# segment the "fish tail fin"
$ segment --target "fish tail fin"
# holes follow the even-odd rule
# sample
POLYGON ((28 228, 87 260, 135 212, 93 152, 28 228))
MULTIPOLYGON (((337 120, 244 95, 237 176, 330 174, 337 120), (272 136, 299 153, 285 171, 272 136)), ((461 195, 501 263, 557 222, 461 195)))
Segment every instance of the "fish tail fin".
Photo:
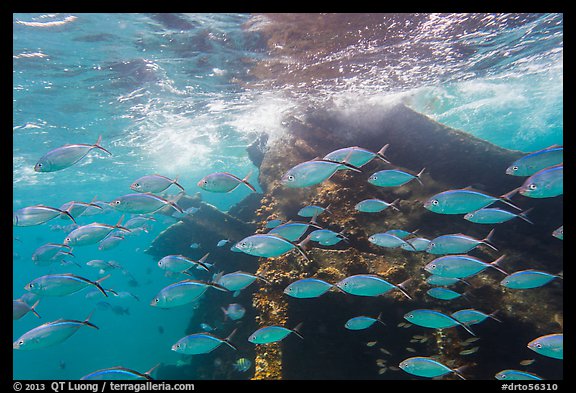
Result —
POLYGON ((178 183, 179 177, 180 176, 176 176, 176 178, 171 182, 178 187, 184 192, 185 190, 183 187, 183 186, 178 183))
POLYGON ((470 328, 468 324, 457 321, 459 325, 463 327, 466 331, 470 333, 471 335, 476 336, 476 335, 470 328))
POLYGON ((321 229, 323 228, 318 224, 317 220, 317 216, 320 214, 316 211, 309 221, 309 225, 321 229))
POLYGON ((506 275, 508 275, 508 273, 497 265, 506 257, 506 254, 504 254, 498 258, 494 261, 489 264, 489 265, 502 273, 506 275))
POLYGON ((328 209, 331 207, 331 203, 329 203, 324 209, 324 211, 329 212, 327 213, 332 214, 332 212, 328 209))
POLYGON ((359 168, 351 164, 347 163, 343 161, 343 162, 338 163, 341 165, 348 169, 349 169, 355 172, 362 173, 362 170, 359 168))
POLYGON ((501 320, 500 319, 496 317, 496 315, 499 311, 500 310, 495 310, 495 311, 489 314, 488 313, 488 317, 496 321, 501 323, 503 321, 501 320))
POLYGON ((308 262, 312 262, 311 261, 307 256, 305 252, 306 246, 309 243, 310 239, 310 235, 307 236, 307 237, 300 242, 298 243, 292 243, 295 247, 295 248, 308 262))
POLYGON ((229 292, 229 290, 216 282, 212 281, 207 283, 208 285, 214 288, 224 292, 229 292))
POLYGON ((236 327, 229 335, 229 336, 222 340, 225 343, 230 347, 235 350, 239 350, 238 349, 234 344, 233 345, 230 341, 232 338, 236 333, 238 329, 236 327))
POLYGON ((255 275, 256 278, 259 279, 269 285, 273 284, 268 280, 262 276, 260 275, 255 275))
POLYGON ((208 251, 201 259, 197 261, 199 265, 203 267, 206 271, 208 271, 210 270, 206 263, 205 262, 207 259, 210 253, 208 251))
POLYGON ((385 157, 385 153, 387 149, 389 146, 389 144, 385 144, 376 154, 376 156, 380 158, 383 161, 389 164, 391 164, 391 162, 385 157))
POLYGON ((382 312, 380 312, 376 319, 376 321, 380 323, 384 326, 386 326, 386 324, 384 322, 381 318, 382 316, 382 312))
POLYGON ((155 365, 143 374, 148 380, 153 380, 152 373, 159 367, 164 363, 161 362, 155 365))
POLYGON ((425 167, 421 169, 420 172, 419 172, 415 175, 415 179, 423 186, 423 184, 421 180, 421 177, 423 173, 424 173, 426 168, 425 167))
POLYGON ((112 153, 103 147, 101 146, 102 136, 103 135, 99 135, 97 142, 93 145, 93 148, 97 148, 107 153, 111 156, 112 156, 112 153))
POLYGON ((182 214, 184 214, 184 213, 183 209, 174 202, 172 201, 167 201, 168 204, 177 211, 182 214))
POLYGON ((228 314, 227 310, 223 307, 221 307, 219 308, 223 311, 224 315, 224 320, 225 322, 228 318, 228 314))
POLYGON ((299 322, 293 329, 290 330, 295 334, 300 338, 303 339, 305 338, 301 335, 300 331, 303 324, 303 322, 299 322))
POLYGON ((399 212, 400 212, 400 209, 398 208, 398 204, 400 201, 399 197, 398 199, 397 197, 394 201, 389 204, 389 208, 390 207, 399 212))
POLYGON ((535 207, 532 207, 530 208, 519 214, 518 213, 518 217, 527 222, 534 225, 534 221, 533 223, 527 216, 527 214, 531 212, 534 208, 535 207))
POLYGON ((498 197, 500 201, 518 210, 523 210, 511 202, 511 198, 520 190, 520 187, 518 187, 504 194, 503 194, 498 197))
POLYGON ((463 380, 466 380, 466 378, 462 375, 462 371, 466 369, 469 366, 465 365, 458 368, 452 370, 457 376, 463 380))
POLYGON ((39 303, 40 301, 40 299, 39 299, 30 307, 30 311, 38 318, 42 318, 41 317, 35 309, 39 303))
POLYGON ((253 170, 249 170, 251 171, 242 179, 241 178, 241 182, 247 186, 251 191, 256 192, 257 192, 254 186, 251 185, 248 181, 253 172, 253 170))
POLYGON ((73 216, 70 214, 69 209, 73 208, 71 204, 69 208, 68 206, 68 209, 64 210, 55 209, 59 211, 60 211, 62 215, 66 215, 69 218, 76 224, 76 222, 73 216))
POLYGON ((97 289, 107 297, 108 297, 108 294, 107 294, 105 289, 101 286, 101 282, 107 279, 112 275, 110 274, 107 275, 93 282, 97 289))
POLYGON ((498 251, 498 250, 493 244, 492 239, 494 234, 495 228, 493 228, 484 239, 481 240, 481 242, 491 248, 496 251, 498 251))
POLYGON ((408 279, 397 285, 396 286, 401 293, 409 299, 411 300, 413 299, 407 292, 405 288, 406 284, 410 282, 413 279, 411 278, 408 279))
POLYGON ((90 320, 94 312, 94 309, 82 323, 83 324, 85 325, 96 329, 99 330, 99 327, 90 322, 90 320))

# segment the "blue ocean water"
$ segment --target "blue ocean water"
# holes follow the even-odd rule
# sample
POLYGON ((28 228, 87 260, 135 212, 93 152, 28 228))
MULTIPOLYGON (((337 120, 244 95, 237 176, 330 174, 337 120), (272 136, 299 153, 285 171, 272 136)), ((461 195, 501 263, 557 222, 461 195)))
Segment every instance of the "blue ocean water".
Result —
MULTIPOLYGON (((399 101, 439 122, 464 131, 505 148, 528 152, 563 143, 563 18, 561 14, 501 14, 474 16, 461 14, 429 15, 408 35, 408 27, 399 30, 392 46, 384 40, 358 38, 357 43, 335 53, 318 52, 314 57, 277 59, 264 34, 269 23, 264 16, 241 14, 13 14, 13 210, 36 204, 58 207, 69 201, 109 200, 130 192, 129 185, 140 176, 156 172, 178 180, 191 196, 199 192, 204 201, 225 212, 251 193, 244 187, 224 195, 206 192, 195 185, 204 175, 225 170, 243 177, 252 171, 251 182, 260 191, 258 172, 245 150, 263 131, 274 141, 281 140, 285 115, 299 116, 308 106, 329 103, 346 114, 365 102, 385 106, 399 101), (102 146, 114 153, 112 157, 94 151, 71 168, 51 173, 36 173, 33 165, 47 151, 68 143, 95 143, 101 134, 102 146), (281 84, 252 72, 258 63, 291 62, 295 65, 281 84), (338 57, 343 76, 298 80, 298 72, 330 64, 338 57), (468 19, 474 19, 473 27, 467 27, 468 19)), ((74 260, 80 264, 36 266, 30 258, 35 249, 46 242, 62 242, 67 232, 57 227, 71 223, 59 218, 35 227, 14 227, 13 299, 23 296, 25 284, 37 276, 57 272, 74 273, 94 280, 101 275, 84 263, 93 259, 115 260, 133 276, 113 274, 102 286, 132 292, 137 298, 88 296, 89 289, 67 297, 42 299, 37 309, 42 319, 29 315, 13 323, 13 340, 38 324, 62 318, 83 320, 94 310, 91 321, 101 330, 82 328, 64 344, 33 352, 13 351, 14 379, 76 379, 96 369, 120 365, 144 372, 159 363, 176 364, 184 359, 169 349, 185 332, 196 305, 165 311, 148 306, 157 290, 175 280, 163 274, 152 257, 144 252, 152 240, 175 220, 161 216, 148 232, 128 237, 116 248, 102 252, 95 246, 74 248, 74 260), (113 306, 123 307, 125 312, 114 313, 113 306)), ((113 224, 121 217, 119 212, 78 218, 79 225, 97 221, 113 224)))

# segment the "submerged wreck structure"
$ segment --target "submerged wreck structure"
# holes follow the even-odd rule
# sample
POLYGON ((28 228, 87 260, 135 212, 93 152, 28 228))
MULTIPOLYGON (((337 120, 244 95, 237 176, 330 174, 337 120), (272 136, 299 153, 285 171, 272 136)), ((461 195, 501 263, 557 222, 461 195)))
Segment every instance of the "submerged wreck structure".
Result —
MULTIPOLYGON (((438 256, 429 253, 379 247, 367 241, 369 236, 392 229, 403 229, 430 240, 444 234, 462 233, 482 240, 495 227, 491 242, 497 249, 481 246, 468 253, 490 263, 505 254, 499 266, 508 273, 530 268, 556 274, 562 271, 562 243, 550 234, 562 224, 563 197, 536 200, 517 195, 512 198, 514 204, 525 210, 532 208, 529 216, 534 225, 519 219, 496 225, 474 224, 457 215, 437 215, 422 206, 435 193, 469 186, 496 197, 522 185, 523 178, 505 175, 506 168, 525 153, 503 149, 458 130, 444 126, 402 104, 386 106, 366 105, 352 112, 326 108, 310 108, 304 118, 285 118, 286 136, 266 144, 260 141, 257 165, 263 194, 253 194, 225 214, 194 198, 187 202, 199 209, 190 220, 184 220, 170 227, 155 240, 148 252, 157 257, 174 252, 184 253, 188 243, 177 243, 188 232, 202 233, 209 245, 225 237, 236 241, 252 234, 266 232, 265 224, 272 219, 307 221, 296 214, 305 205, 330 206, 330 211, 317 216, 318 225, 346 235, 347 240, 330 247, 308 242, 307 259, 295 252, 272 258, 259 258, 240 253, 231 253, 229 247, 212 250, 225 271, 243 270, 263 276, 271 284, 259 283, 240 294, 238 300, 252 305, 242 322, 235 324, 238 349, 255 364, 252 372, 242 376, 220 368, 196 370, 196 378, 306 379, 410 379, 414 377, 400 370, 397 364, 411 356, 433 356, 451 368, 468 365, 464 374, 471 379, 493 379, 496 372, 506 368, 523 368, 551 379, 562 378, 562 368, 557 360, 535 355, 525 344, 540 335, 562 332, 563 283, 558 279, 543 287, 527 290, 512 290, 499 285, 504 275, 495 269, 488 269, 451 288, 466 295, 449 301, 429 297, 424 266, 438 256), (362 168, 362 173, 339 171, 321 184, 304 188, 287 188, 279 181, 286 171, 296 165, 344 147, 359 146, 375 152, 387 143, 386 155, 390 165, 376 158, 362 168), (361 273, 378 275, 397 286, 400 282, 412 299, 395 289, 379 297, 353 296, 334 289, 317 298, 297 299, 282 293, 287 286, 298 279, 314 277, 334 284, 348 276, 361 273), (407 313, 420 308, 434 309, 448 314, 471 307, 494 317, 471 327, 476 337, 459 326, 440 330, 412 325, 402 317, 407 313), (255 346, 245 339, 260 326, 281 325, 292 329, 300 323, 303 340, 291 334, 281 342, 255 346), (379 170, 393 168, 415 174, 425 168, 420 180, 388 189, 367 183, 368 176, 379 170), (387 209, 379 213, 365 213, 355 210, 356 203, 368 198, 378 198, 389 202, 398 199, 398 211, 387 209), (382 323, 361 331, 350 331, 343 326, 348 319, 360 315, 381 317, 382 323)), ((234 361, 236 354, 221 351, 218 356, 234 361)), ((166 365, 158 372, 162 377, 173 375, 166 365)), ((230 296, 214 290, 211 297, 230 296)), ((192 323, 197 325, 202 315, 194 315, 192 323)), ((207 307, 205 312, 222 313, 207 307)))

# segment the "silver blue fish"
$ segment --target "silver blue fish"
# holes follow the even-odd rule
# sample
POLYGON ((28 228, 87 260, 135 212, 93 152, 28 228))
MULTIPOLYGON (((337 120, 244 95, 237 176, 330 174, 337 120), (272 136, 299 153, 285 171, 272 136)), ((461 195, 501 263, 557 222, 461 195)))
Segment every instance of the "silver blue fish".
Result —
POLYGON ((199 187, 206 191, 217 193, 227 193, 232 191, 242 184, 249 188, 252 192, 256 192, 256 188, 247 181, 251 175, 252 171, 244 178, 242 179, 228 172, 216 172, 208 175, 201 179, 197 184, 199 187))
POLYGON ((431 241, 425 238, 419 237, 415 237, 405 240, 406 244, 402 244, 401 243, 400 248, 407 251, 416 252, 426 251, 431 241))
POLYGON ((27 313, 32 312, 36 317, 41 318, 37 311, 34 309, 39 305, 40 300, 38 300, 31 306, 22 299, 14 299, 13 302, 13 320, 17 320, 21 318, 27 314, 27 313))
POLYGON ((298 188, 309 187, 321 183, 329 178, 341 169, 348 169, 357 172, 361 172, 361 170, 347 163, 322 160, 313 160, 300 163, 289 170, 281 177, 281 183, 285 186, 291 188, 298 188))
POLYGON ((64 244, 54 243, 46 243, 36 249, 33 253, 31 257, 35 264, 40 265, 46 265, 57 259, 57 257, 66 255, 71 256, 75 256, 69 251, 71 250, 70 246, 64 244))
MULTIPOLYGON (((183 209, 179 206, 178 206, 174 200, 168 200, 159 196, 149 193, 134 193, 132 194, 128 194, 118 197, 109 203, 110 206, 119 211, 135 214, 141 214, 154 213, 168 206, 180 213, 184 213, 183 209)), ((179 194, 180 198, 183 194, 179 194)))
POLYGON ((325 212, 332 214, 332 212, 328 209, 330 208, 330 204, 325 207, 318 206, 316 205, 312 205, 306 206, 300 209, 297 214, 302 217, 308 217, 310 218, 316 216, 316 217, 325 212))
POLYGON ((63 243, 70 246, 83 246, 97 243, 109 235, 112 231, 119 230, 125 232, 130 232, 130 230, 120 225, 124 216, 122 216, 116 224, 112 225, 101 223, 92 223, 78 227, 68 234, 63 243))
POLYGON ((211 352, 223 344, 225 344, 232 349, 237 350, 236 346, 231 343, 230 341, 236 331, 235 329, 228 337, 223 339, 206 332, 198 333, 186 336, 182 338, 172 346, 172 350, 178 353, 190 355, 203 354, 211 352))
POLYGON ((183 272, 190 269, 194 267, 200 267, 206 271, 210 271, 209 267, 205 263, 210 253, 206 253, 204 256, 197 261, 182 255, 169 255, 162 258, 158 261, 158 266, 162 269, 166 271, 175 272, 183 272))
POLYGON ((464 295, 460 293, 447 288, 441 287, 433 287, 435 288, 430 288, 426 293, 430 296, 437 299, 442 300, 451 300, 456 299, 464 295))
POLYGON ((238 291, 244 289, 258 279, 263 281, 268 284, 272 284, 267 280, 261 276, 241 271, 238 271, 226 274, 225 274, 215 279, 216 283, 230 291, 238 291))
POLYGON ((376 318, 365 316, 359 316, 348 319, 345 324, 345 328, 352 330, 363 330, 368 328, 373 325, 377 322, 385 326, 386 324, 381 320, 382 312, 376 318))
POLYGON ((371 162, 374 158, 378 158, 386 163, 391 164, 384 155, 390 144, 385 144, 379 151, 375 153, 369 150, 357 146, 342 148, 331 152, 325 155, 323 159, 338 162, 346 162, 354 166, 359 168, 371 162))
POLYGON ((490 318, 498 322, 502 321, 495 317, 496 312, 489 314, 484 313, 478 310, 472 309, 462 309, 451 314, 452 317, 462 323, 468 326, 475 324, 478 324, 489 318, 490 318))
POLYGON ((274 234, 256 234, 244 238, 234 245, 236 249, 247 254, 260 257, 276 257, 282 255, 291 251, 296 250, 307 259, 302 246, 308 239, 300 243, 295 243, 274 234))
POLYGON ((533 209, 531 208, 521 213, 517 214, 498 208, 484 208, 465 214, 463 218, 471 222, 482 224, 498 224, 506 222, 511 220, 515 218, 519 218, 531 224, 535 224, 527 217, 527 214, 533 209))
POLYGON ((549 198, 561 195, 563 194, 563 165, 557 165, 537 172, 528 178, 518 190, 521 195, 532 198, 549 198))
POLYGON ((190 279, 171 284, 165 287, 154 297, 150 303, 151 306, 162 308, 171 308, 180 306, 193 302, 205 293, 208 288, 214 288, 223 291, 228 290, 217 283, 207 282, 190 279))
POLYGON ((225 317, 229 318, 234 321, 243 318, 246 312, 246 310, 241 304, 235 303, 231 303, 233 304, 229 304, 227 308, 221 308, 224 313, 225 317))
POLYGON ((57 217, 63 215, 65 215, 75 223, 76 222, 73 216, 69 212, 52 207, 41 205, 33 205, 35 206, 30 206, 19 209, 13 212, 13 226, 17 226, 19 227, 40 225, 57 217))
POLYGON ((513 207, 518 210, 520 209, 507 200, 512 192, 496 197, 479 192, 468 188, 463 189, 449 190, 437 194, 428 199, 424 204, 425 208, 435 213, 442 214, 464 214, 484 208, 498 201, 500 201, 513 207))
POLYGON ((112 234, 108 234, 107 237, 103 239, 99 242, 98 249, 102 251, 104 250, 108 250, 116 247, 124 240, 123 236, 112 234))
POLYGON ((399 229, 390 229, 383 233, 385 233, 391 235, 393 235, 401 239, 405 239, 409 236, 415 236, 418 231, 418 229, 415 230, 411 232, 405 230, 399 229))
MULTIPOLYGON (((90 207, 96 209, 102 210, 104 209, 100 206, 91 202, 89 203, 78 201, 69 201, 60 206, 60 210, 64 211, 68 211, 72 216, 76 218, 80 216, 90 207)), ((61 216, 62 219, 68 219, 68 216, 61 216)))
POLYGON ((326 242, 331 240, 335 238, 340 238, 346 240, 347 240, 347 237, 342 234, 342 232, 337 233, 331 230, 325 229, 317 229, 309 234, 308 238, 313 241, 320 242, 326 242))
POLYGON ((461 326, 472 335, 475 335, 466 324, 463 323, 450 316, 434 310, 428 309, 416 309, 405 314, 404 317, 407 321, 416 325, 436 329, 442 329, 457 326, 461 326))
POLYGON ((185 190, 178 182, 178 177, 171 179, 165 176, 157 174, 149 175, 143 176, 134 181, 129 188, 137 192, 143 192, 158 193, 163 191, 170 187, 171 185, 175 185, 183 191, 185 190))
POLYGON ((92 149, 98 149, 105 152, 110 155, 113 155, 111 153, 100 145, 102 138, 100 135, 97 141, 94 145, 84 144, 68 144, 57 148, 50 151, 41 157, 34 167, 35 172, 52 172, 61 170, 70 167, 87 155, 92 149))
POLYGON ((449 286, 462 282, 468 285, 469 285, 467 282, 459 278, 455 278, 438 276, 434 274, 426 278, 425 282, 431 285, 444 286, 449 286))
POLYGON ((460 278, 465 278, 477 274, 490 267, 495 269, 508 276, 508 273, 497 266, 505 257, 505 255, 503 255, 491 263, 485 262, 475 257, 468 255, 459 255, 449 255, 440 257, 430 262, 425 266, 425 270, 432 274, 445 277, 460 278))
POLYGON ((422 168, 422 169, 419 173, 415 175, 396 169, 379 171, 371 175, 368 179, 368 183, 380 187, 398 187, 403 185, 415 179, 422 185, 420 178, 424 172, 426 168, 422 168))
POLYGON ((509 369, 505 369, 495 374, 495 378, 499 380, 543 380, 543 378, 535 374, 526 372, 525 371, 509 369))
POLYGON ((151 221, 156 221, 155 217, 143 215, 136 215, 138 216, 131 217, 124 225, 124 227, 131 230, 145 226, 151 221))
POLYGON ((42 276, 35 279, 25 285, 24 289, 40 296, 56 296, 54 297, 66 296, 77 292, 89 286, 94 286, 103 294, 108 297, 106 292, 99 284, 110 276, 106 276, 94 281, 69 273, 60 273, 58 274, 51 274, 42 276))
POLYGON ((452 369, 434 359, 427 357, 412 357, 402 361, 399 365, 400 368, 406 372, 413 375, 429 378, 439 377, 447 374, 454 373, 462 379, 465 379, 458 369, 452 369))
POLYGON ((412 248, 415 252, 416 250, 412 245, 408 243, 404 240, 394 235, 387 233, 377 233, 372 235, 368 239, 368 241, 380 247, 393 248, 401 247, 402 245, 406 245, 406 247, 412 248))
POLYGON ((282 224, 282 220, 280 219, 274 219, 266 222, 265 227, 266 228, 272 229, 276 227, 281 224, 282 224))
POLYGON ((544 286, 556 278, 564 278, 561 276, 531 269, 528 270, 518 271, 507 276, 499 283, 503 286, 512 289, 530 289, 544 286))
POLYGON ((485 238, 480 240, 470 236, 459 233, 457 234, 448 234, 439 236, 431 240, 426 250, 428 253, 437 255, 454 254, 464 254, 483 244, 497 251, 496 247, 492 244, 492 240, 494 232, 493 228, 485 238))
POLYGON ((95 329, 99 329, 98 327, 90 322, 89 321, 89 317, 83 321, 59 319, 58 321, 49 322, 32 329, 24 334, 13 343, 13 349, 22 350, 33 350, 56 345, 66 340, 79 330, 82 326, 87 326, 95 329))
POLYGON ((231 242, 230 241, 229 239, 223 239, 219 241, 218 240, 217 247, 222 247, 231 242))
POLYGON ((563 146, 550 146, 550 147, 531 153, 520 158, 512 163, 506 170, 506 174, 516 176, 530 176, 543 169, 563 163, 563 146))
POLYGON ((399 199, 394 200, 393 202, 389 203, 380 199, 375 198, 371 199, 367 199, 360 202, 355 205, 355 208, 357 211, 369 213, 375 213, 383 211, 390 207, 398 212, 399 210, 397 206, 399 199))
POLYGON ((315 278, 304 278, 291 283, 284 289, 283 293, 289 296, 296 298, 315 298, 320 296, 324 294, 330 290, 334 285, 327 282, 323 280, 315 278))
POLYGON ((299 323, 295 328, 291 329, 284 327, 276 325, 268 326, 258 329, 253 333, 249 336, 248 341, 254 344, 267 344, 280 341, 287 337, 291 333, 293 333, 303 340, 303 338, 299 331, 303 323, 299 323))
POLYGON ((279 225, 269 231, 268 234, 276 234, 287 240, 294 242, 298 241, 306 232, 310 227, 321 228, 314 219, 308 223, 298 222, 294 222, 290 221, 279 225))
POLYGON ((563 334, 562 333, 558 334, 550 334, 539 337, 529 342, 527 346, 530 349, 541 355, 557 359, 563 359, 563 334))
POLYGON ((380 296, 394 289, 396 289, 403 293, 407 298, 411 299, 410 295, 404 290, 404 285, 408 280, 401 284, 395 285, 374 274, 358 274, 356 275, 348 276, 336 284, 335 285, 346 293, 359 296, 380 296))
POLYGON ((159 364, 144 373, 139 372, 135 370, 119 366, 115 367, 98 370, 90 373, 80 378, 80 380, 154 380, 151 375, 154 370, 159 366, 159 364))

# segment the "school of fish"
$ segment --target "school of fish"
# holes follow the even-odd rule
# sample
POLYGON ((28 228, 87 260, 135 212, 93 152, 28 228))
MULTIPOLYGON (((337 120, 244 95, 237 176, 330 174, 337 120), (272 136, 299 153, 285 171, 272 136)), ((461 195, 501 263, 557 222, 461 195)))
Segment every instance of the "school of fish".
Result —
MULTIPOLYGON (((89 202, 71 201, 58 207, 38 205, 24 207, 13 212, 13 225, 20 227, 43 225, 57 217, 63 217, 73 222, 62 242, 39 245, 31 257, 35 264, 46 266, 58 262, 65 267, 64 257, 73 256, 73 248, 98 245, 99 250, 110 248, 156 219, 152 215, 170 210, 175 214, 193 216, 194 211, 184 211, 177 202, 187 192, 178 181, 159 174, 151 174, 137 179, 126 186, 132 191, 107 202, 93 200, 89 202), (76 225, 78 216, 90 217, 111 208, 123 214, 115 224, 95 221, 84 225, 76 225), (172 186, 179 188, 179 194, 168 198, 157 195, 172 186)), ((368 241, 381 248, 399 248, 408 252, 428 253, 434 258, 423 267, 428 274, 426 281, 431 287, 425 295, 448 302, 465 295, 448 287, 491 268, 502 274, 501 286, 511 290, 526 290, 541 287, 562 278, 561 274, 530 269, 510 273, 500 265, 506 256, 502 255, 490 262, 467 254, 474 248, 485 246, 498 251, 492 240, 494 228, 482 240, 460 233, 449 233, 430 239, 402 229, 392 229, 386 232, 370 234, 368 241)), ((522 212, 511 200, 516 193, 535 199, 563 196, 563 146, 553 146, 527 155, 510 164, 505 174, 527 178, 521 186, 496 197, 471 188, 446 190, 428 198, 422 207, 437 214, 458 215, 473 223, 496 225, 518 218, 536 226, 528 216, 529 210, 522 212), (503 207, 492 207, 498 203, 503 207)), ((242 271, 228 272, 214 271, 214 263, 207 252, 200 260, 194 260, 183 255, 166 255, 157 262, 158 268, 175 277, 174 282, 150 295, 150 307, 169 308, 178 307, 198 300, 208 291, 222 291, 234 296, 256 281, 271 284, 265 277, 242 271), (196 280, 193 273, 197 270, 212 272, 212 280, 196 280)), ((308 260, 307 251, 316 242, 325 247, 349 241, 344 231, 336 232, 319 225, 317 216, 330 213, 330 206, 302 206, 297 215, 310 220, 270 221, 266 223, 267 233, 256 233, 241 239, 223 239, 215 246, 222 247, 230 243, 232 252, 241 252, 260 258, 273 258, 293 252, 308 260)), ((103 288, 103 283, 116 270, 126 273, 118 263, 94 260, 85 263, 107 276, 94 280, 66 272, 48 274, 34 278, 23 288, 27 293, 13 301, 13 321, 19 320, 30 312, 40 319, 43 298, 68 296, 92 287, 104 298, 126 294, 117 289, 103 288)), ((384 154, 390 145, 386 144, 376 152, 355 146, 338 149, 320 158, 300 163, 287 170, 280 180, 283 187, 296 188, 309 187, 322 183, 340 171, 350 171, 356 176, 363 176, 362 167, 376 159, 393 166, 384 154)), ((294 326, 263 325, 247 337, 236 337, 237 328, 225 335, 215 335, 207 324, 196 333, 184 336, 165 349, 188 355, 206 354, 222 347, 237 351, 236 341, 245 340, 258 346, 282 341, 291 334, 302 340, 306 337, 304 320, 294 326)), ((285 295, 297 299, 316 298, 332 290, 345 296, 376 297, 396 290, 408 299, 412 299, 404 283, 393 283, 378 275, 358 273, 332 283, 313 277, 304 278, 291 283, 282 290, 285 295)), ((98 334, 99 327, 90 321, 92 315, 83 320, 68 320, 64 316, 60 319, 44 323, 22 334, 13 344, 13 349, 31 351, 63 343, 81 328, 88 327, 98 334)), ((499 320, 495 316, 472 308, 443 313, 433 309, 416 308, 404 314, 404 322, 432 329, 461 328, 474 337, 472 326, 488 319, 499 320)), ((100 136, 95 144, 70 144, 53 149, 40 158, 34 167, 37 172, 61 171, 73 166, 93 150, 113 155, 101 145, 100 136)), ((447 366, 428 353, 407 358, 395 366, 387 366, 380 359, 378 367, 399 370, 422 378, 436 378, 451 374, 466 380, 466 367, 456 368, 447 366)), ((243 177, 228 172, 215 172, 196 182, 198 188, 215 193, 229 193, 240 187, 257 190, 249 181, 251 173, 243 177)), ((401 187, 413 181, 425 185, 425 168, 414 174, 395 168, 370 173, 366 181, 375 187, 401 187)), ((563 360, 563 333, 551 332, 526 343, 526 347, 540 356, 563 360)), ((157 364, 145 373, 115 365, 78 377, 82 379, 151 379, 157 364)), ((398 200, 388 202, 375 198, 355 202, 355 209, 362 214, 375 214, 389 208, 398 212, 398 200)), ((376 324, 387 325, 381 315, 359 315, 349 319, 343 327, 350 330, 370 329, 376 324)), ((511 368, 497 373, 493 378, 503 380, 544 379, 540 376, 511 368)), ((247 311, 241 304, 220 305, 225 319, 241 320, 247 311)), ((252 361, 240 357, 232 367, 240 373, 250 369, 252 361)), ((563 225, 550 234, 563 241, 563 225)), ((478 351, 476 347, 462 352, 466 354, 478 351)))

